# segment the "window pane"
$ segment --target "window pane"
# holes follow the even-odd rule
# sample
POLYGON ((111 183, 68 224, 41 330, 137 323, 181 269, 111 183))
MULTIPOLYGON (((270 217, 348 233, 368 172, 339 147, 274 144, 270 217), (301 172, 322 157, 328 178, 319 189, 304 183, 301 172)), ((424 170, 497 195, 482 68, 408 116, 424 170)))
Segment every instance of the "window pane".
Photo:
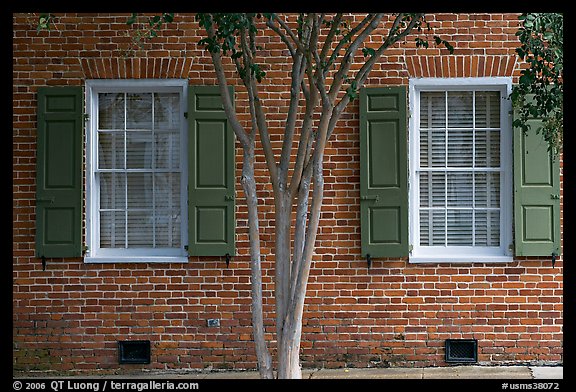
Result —
POLYGON ((152 211, 128 211, 128 245, 132 248, 136 247, 139 248, 143 247, 145 248, 149 248, 153 247, 153 216, 152 211))
POLYGON ((472 207, 472 173, 447 173, 447 205, 453 207, 472 207))
POLYGON ((125 217, 125 211, 100 211, 100 248, 125 248, 126 245, 125 240, 126 236, 125 217))
POLYGON ((476 92, 475 102, 476 128, 500 128, 500 93, 495 91, 491 92, 476 92))
POLYGON ((118 129, 123 130, 125 117, 124 94, 122 93, 98 93, 98 129, 102 130, 105 129, 118 129))
POLYGON ((475 207, 500 208, 500 176, 499 172, 477 172, 475 175, 475 207))
POLYGON ((500 169, 501 117, 501 93, 496 91, 468 91, 420 92, 418 143, 419 153, 419 164, 417 168, 419 200, 418 207, 420 246, 460 246, 495 247, 500 246, 500 197, 501 193, 500 186, 500 169), (447 170, 439 172, 444 166, 447 170))
POLYGON ((475 246, 500 246, 500 213, 496 210, 475 210, 475 246))
POLYGON ((448 167, 473 167, 473 130, 450 130, 448 134, 448 167))
POLYGON ((180 227, 181 219, 179 210, 163 210, 156 210, 156 247, 180 247, 180 227))
POLYGON ((420 246, 445 246, 445 211, 423 209, 420 212, 420 246))
POLYGON ((476 150, 475 163, 476 167, 500 167, 500 131, 476 131, 475 142, 475 152, 476 150))
POLYGON ((148 93, 130 93, 126 95, 127 103, 127 118, 126 129, 152 129, 152 94, 148 93))
POLYGON ((155 176, 155 208, 167 208, 169 209, 180 208, 180 173, 157 173, 155 176))
POLYGON ((99 173, 100 183, 100 209, 124 209, 126 205, 126 180, 125 173, 99 173))
POLYGON ((444 92, 422 92, 420 95, 420 128, 446 128, 446 97, 444 92))
POLYGON ((120 169, 124 168, 124 132, 98 132, 98 169, 120 169))
POLYGON ((175 93, 154 93, 154 129, 175 129, 180 127, 180 103, 179 94, 175 93))
POLYGON ((447 210, 447 230, 448 234, 447 243, 448 246, 473 246, 472 239, 472 210, 447 210))
POLYGON ((159 93, 152 90, 128 93, 99 93, 97 101, 97 127, 95 131, 97 148, 97 160, 94 172, 98 187, 97 192, 99 224, 101 248, 147 248, 156 247, 179 248, 182 244, 182 217, 181 189, 182 185, 181 160, 182 147, 181 93, 159 93))
POLYGON ((160 169, 174 169, 179 170, 180 166, 180 135, 176 132, 163 132, 159 133, 156 133, 154 137, 155 143, 155 158, 154 167, 160 169))
POLYGON ((128 209, 152 209, 153 205, 153 194, 152 173, 127 173, 128 199, 128 209))
POLYGON ((472 96, 472 92, 448 92, 448 128, 460 128, 464 127, 471 128, 473 124, 472 96))
POLYGON ((420 167, 446 167, 446 137, 445 139, 446 131, 443 129, 431 129, 427 130, 421 130, 420 135, 420 167))
POLYGON ((446 177, 445 173, 431 172, 420 172, 420 207, 445 207, 445 187, 446 177))
POLYGON ((138 168, 139 169, 148 169, 152 168, 152 132, 126 132, 127 152, 126 164, 128 169, 138 168))

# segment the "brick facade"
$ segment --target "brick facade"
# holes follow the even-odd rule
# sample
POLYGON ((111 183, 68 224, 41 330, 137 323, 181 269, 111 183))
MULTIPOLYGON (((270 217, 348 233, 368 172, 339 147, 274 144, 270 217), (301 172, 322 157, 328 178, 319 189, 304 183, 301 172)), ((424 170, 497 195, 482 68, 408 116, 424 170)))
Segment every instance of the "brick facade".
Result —
MULTIPOLYGON (((145 50, 132 57, 123 56, 128 44, 125 21, 128 15, 88 14, 62 14, 51 31, 36 32, 28 14, 13 15, 13 365, 15 371, 100 372, 104 374, 140 368, 157 369, 252 369, 257 366, 251 334, 250 279, 247 216, 242 188, 237 181, 237 253, 227 269, 224 257, 191 257, 186 264, 85 264, 81 258, 48 260, 45 272, 34 251, 35 221, 36 92, 39 86, 83 85, 86 79, 143 78, 187 78, 190 85, 214 85, 216 80, 209 57, 196 43, 202 37, 192 14, 178 15, 145 50), (153 360, 150 365, 118 365, 117 340, 151 339, 153 360), (221 319, 220 327, 207 327, 209 318, 221 319)), ((374 260, 370 271, 360 250, 358 102, 354 101, 344 113, 326 150, 325 197, 317 244, 311 271, 303 323, 302 362, 304 367, 444 366, 444 340, 450 338, 478 338, 478 359, 481 364, 527 363, 536 364, 563 363, 563 260, 561 256, 553 269, 549 258, 518 258, 508 264, 409 264, 406 259, 374 260)), ((428 16, 435 33, 453 44, 456 52, 451 56, 438 48, 416 49, 412 40, 391 48, 369 77, 365 86, 407 85, 409 77, 512 76, 517 79, 521 66, 514 55, 518 14, 436 14, 428 16)), ((269 68, 263 84, 263 99, 270 117, 273 147, 280 149, 282 126, 287 110, 290 64, 283 44, 277 38, 261 37, 269 68)), ((273 240, 273 200, 263 155, 258 155, 256 169, 259 186, 264 282, 265 322, 269 339, 274 335, 273 240)), ((242 121, 248 121, 247 96, 237 80, 236 104, 242 121)), ((237 143, 236 176, 241 176, 241 148, 237 143)))

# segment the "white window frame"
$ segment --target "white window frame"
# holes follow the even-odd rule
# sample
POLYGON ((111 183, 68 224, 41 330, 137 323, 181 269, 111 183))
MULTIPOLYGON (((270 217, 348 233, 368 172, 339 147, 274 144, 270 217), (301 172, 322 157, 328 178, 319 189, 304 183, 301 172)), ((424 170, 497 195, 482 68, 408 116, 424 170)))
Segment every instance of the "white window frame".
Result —
POLYGON ((420 235, 419 224, 419 179, 415 173, 419 164, 420 133, 419 129, 420 107, 420 92, 427 91, 499 91, 504 98, 508 98, 512 90, 512 77, 481 77, 479 78, 414 78, 409 80, 409 103, 410 107, 409 130, 409 241, 411 248, 409 263, 435 263, 512 262, 512 237, 512 198, 513 194, 512 187, 512 161, 513 157, 512 144, 512 121, 511 114, 512 108, 510 99, 501 99, 500 115, 500 123, 501 134, 500 143, 500 163, 501 167, 500 184, 500 247, 428 246, 419 246, 420 235))
POLYGON ((86 243, 87 247, 84 258, 84 263, 113 263, 117 262, 126 263, 184 263, 188 262, 186 246, 188 239, 188 220, 187 185, 188 174, 187 153, 187 122, 185 115, 187 108, 187 92, 188 83, 186 79, 139 79, 137 80, 87 80, 85 85, 86 111, 88 118, 86 122, 86 243), (180 110, 181 114, 180 123, 180 154, 181 180, 180 194, 181 204, 181 244, 179 248, 165 249, 142 248, 132 249, 99 249, 99 190, 96 180, 95 169, 98 153, 98 146, 96 140, 97 131, 98 93, 121 93, 148 92, 152 90, 156 92, 171 92, 180 94, 180 110))

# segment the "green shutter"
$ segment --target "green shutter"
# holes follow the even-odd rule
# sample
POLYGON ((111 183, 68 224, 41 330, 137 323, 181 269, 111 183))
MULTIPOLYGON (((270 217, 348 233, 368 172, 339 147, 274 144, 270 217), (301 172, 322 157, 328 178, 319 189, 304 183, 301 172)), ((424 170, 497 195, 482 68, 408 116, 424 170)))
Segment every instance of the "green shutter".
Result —
MULTIPOLYGON (((190 255, 201 256, 222 256, 227 254, 234 255, 235 251, 235 204, 234 189, 235 183, 234 168, 234 134, 225 114, 218 86, 190 86, 189 91, 189 109, 188 113, 189 139, 189 183, 188 187, 189 235, 188 251, 190 255)), ((230 88, 232 96, 234 90, 230 88)))
POLYGON ((515 251, 516 256, 549 256, 553 253, 560 254, 560 177, 559 158, 553 159, 552 155, 548 150, 548 145, 541 134, 536 134, 535 130, 541 125, 541 120, 535 119, 529 122, 531 127, 528 133, 524 134, 521 128, 514 128, 514 205, 515 251))
POLYGON ((401 86, 386 88, 366 88, 361 90, 360 99, 360 191, 361 237, 362 254, 372 257, 399 257, 408 256, 408 201, 407 172, 407 132, 406 109, 406 88, 401 86))
POLYGON ((82 87, 45 87, 38 90, 37 167, 36 212, 36 256, 41 257, 74 257, 82 255, 81 237, 82 233, 82 158, 83 146, 82 142, 83 110, 82 87))

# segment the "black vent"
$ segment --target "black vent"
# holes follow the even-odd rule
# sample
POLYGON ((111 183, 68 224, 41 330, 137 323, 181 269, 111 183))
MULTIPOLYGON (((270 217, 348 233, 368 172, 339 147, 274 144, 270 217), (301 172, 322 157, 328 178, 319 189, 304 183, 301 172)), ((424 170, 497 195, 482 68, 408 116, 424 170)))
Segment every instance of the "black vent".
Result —
POLYGON ((150 340, 139 340, 137 341, 118 341, 119 359, 120 364, 150 364, 150 340))
POLYGON ((446 362, 453 363, 477 363, 477 339, 447 339, 445 342, 445 351, 446 353, 445 358, 446 362))

